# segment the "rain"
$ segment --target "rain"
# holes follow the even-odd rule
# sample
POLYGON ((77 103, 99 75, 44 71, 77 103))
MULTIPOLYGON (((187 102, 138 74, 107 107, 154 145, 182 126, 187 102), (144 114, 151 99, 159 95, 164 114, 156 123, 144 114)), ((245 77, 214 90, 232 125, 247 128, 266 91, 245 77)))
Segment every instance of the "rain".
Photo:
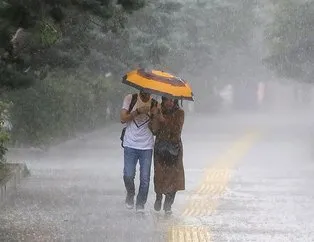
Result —
MULTIPOLYGON (((0 167, 0 241, 8 242, 87 241, 147 242, 208 241, 314 241, 314 193, 312 189, 314 182, 314 94, 313 89, 314 51, 313 22, 314 0, 163 0, 103 1, 99 0, 77 1, 17 1, 3 0, 0 4, 0 167), (176 112, 184 111, 184 121, 181 135, 183 155, 184 189, 178 189, 170 214, 163 208, 156 212, 155 176, 160 157, 153 153, 147 199, 143 210, 137 206, 127 209, 124 175, 124 154, 126 147, 121 147, 121 130, 131 124, 139 128, 146 124, 154 132, 153 121, 157 116, 165 129, 181 122, 175 119, 167 123, 167 117, 174 117, 165 112, 163 117, 150 106, 150 117, 138 105, 128 113, 123 104, 127 94, 140 94, 138 89, 148 91, 156 101, 178 99, 176 112), (122 117, 131 120, 121 124, 122 117), (139 115, 142 124, 135 122, 139 115)), ((140 175, 144 176, 137 163, 135 179, 135 200, 140 188, 140 175)), ((156 142, 162 132, 155 131, 156 142)), ((130 129, 124 135, 130 135, 130 129)))

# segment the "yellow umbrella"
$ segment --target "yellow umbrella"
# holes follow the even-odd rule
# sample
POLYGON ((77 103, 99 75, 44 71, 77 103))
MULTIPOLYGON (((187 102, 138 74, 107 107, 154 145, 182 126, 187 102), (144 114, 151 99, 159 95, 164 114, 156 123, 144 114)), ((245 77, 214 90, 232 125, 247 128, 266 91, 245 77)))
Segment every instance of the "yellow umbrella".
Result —
POLYGON ((175 99, 188 100, 193 101, 193 93, 191 88, 188 83, 180 78, 168 73, 162 71, 156 70, 137 69, 127 73, 123 78, 123 83, 149 93, 164 96, 175 99))

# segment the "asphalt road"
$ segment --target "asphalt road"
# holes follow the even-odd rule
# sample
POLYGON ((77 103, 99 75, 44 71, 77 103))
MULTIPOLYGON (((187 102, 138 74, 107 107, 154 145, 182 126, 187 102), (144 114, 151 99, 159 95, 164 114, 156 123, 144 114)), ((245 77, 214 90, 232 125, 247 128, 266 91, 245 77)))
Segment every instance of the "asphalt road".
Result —
POLYGON ((124 206, 125 193, 122 179, 123 159, 119 141, 120 126, 116 125, 55 147, 44 153, 36 153, 28 151, 17 153, 12 151, 9 155, 10 159, 26 161, 32 175, 23 181, 16 194, 9 197, 0 211, 0 241, 89 241, 144 241, 303 241, 314 241, 314 189, 314 119, 308 111, 279 113, 216 115, 187 115, 184 131, 184 161, 186 176, 186 190, 178 194, 173 209, 174 213, 171 218, 165 218, 162 212, 158 213, 153 211, 154 194, 152 181, 145 216, 137 216, 134 211, 127 211, 124 206))

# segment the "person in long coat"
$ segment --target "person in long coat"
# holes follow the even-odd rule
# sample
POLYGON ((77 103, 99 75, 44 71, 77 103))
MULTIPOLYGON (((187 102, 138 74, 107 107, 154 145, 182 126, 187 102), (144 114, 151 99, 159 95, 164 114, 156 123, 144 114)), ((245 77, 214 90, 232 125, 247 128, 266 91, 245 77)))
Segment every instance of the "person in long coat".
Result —
POLYGON ((181 109, 178 103, 178 100, 170 99, 163 97, 162 98, 161 108, 154 108, 151 113, 151 120, 149 126, 152 132, 156 137, 154 149, 154 187, 156 195, 156 200, 153 208, 157 211, 161 210, 163 195, 165 195, 165 200, 163 205, 163 209, 168 216, 172 213, 171 208, 175 198, 176 192, 181 190, 185 190, 185 178, 183 162, 183 147, 181 137, 182 129, 184 122, 184 118, 185 114, 183 109, 181 109))

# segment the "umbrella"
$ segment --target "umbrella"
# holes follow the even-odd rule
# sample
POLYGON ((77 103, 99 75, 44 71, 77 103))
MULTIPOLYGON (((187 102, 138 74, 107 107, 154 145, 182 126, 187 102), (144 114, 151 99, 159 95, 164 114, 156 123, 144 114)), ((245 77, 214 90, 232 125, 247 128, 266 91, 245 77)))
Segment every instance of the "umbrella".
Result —
POLYGON ((169 98, 194 101, 192 89, 186 81, 169 73, 157 70, 138 69, 127 73, 123 78, 123 83, 136 88, 152 94, 155 94, 168 97, 169 98))

